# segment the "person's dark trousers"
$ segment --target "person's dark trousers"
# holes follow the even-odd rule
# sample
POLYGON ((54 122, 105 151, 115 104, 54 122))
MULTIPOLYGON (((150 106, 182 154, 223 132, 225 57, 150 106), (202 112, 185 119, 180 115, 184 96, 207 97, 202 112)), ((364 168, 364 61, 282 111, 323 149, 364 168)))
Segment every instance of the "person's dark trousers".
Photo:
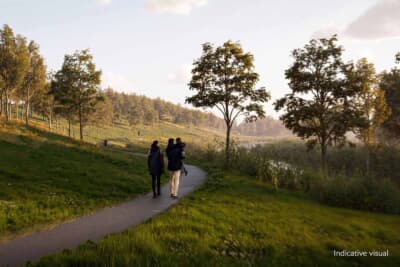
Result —
POLYGON ((160 179, 161 175, 152 175, 152 188, 154 196, 158 195, 156 194, 160 195, 160 179), (156 191, 156 185, 157 187, 157 194, 156 191))

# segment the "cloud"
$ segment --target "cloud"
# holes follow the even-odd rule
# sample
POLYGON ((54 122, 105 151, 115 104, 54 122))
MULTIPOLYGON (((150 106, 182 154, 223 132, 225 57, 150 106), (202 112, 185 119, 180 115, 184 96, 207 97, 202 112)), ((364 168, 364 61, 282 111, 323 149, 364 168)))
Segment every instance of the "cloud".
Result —
POLYGON ((378 40, 392 38, 400 38, 400 0, 379 0, 377 3, 369 8, 356 19, 341 29, 338 27, 331 25, 327 27, 323 27, 312 35, 313 38, 327 37, 331 36, 335 33, 345 38, 361 40, 378 40))
POLYGON ((191 76, 191 65, 187 64, 183 64, 181 67, 174 72, 170 73, 167 77, 168 81, 174 83, 181 84, 185 84, 189 83, 191 76))
POLYGON ((372 40, 376 39, 395 38, 400 37, 400 0, 381 0, 377 3, 371 7, 354 21, 348 25, 347 29, 344 32, 345 35, 353 38, 360 39, 372 40))
POLYGON ((97 4, 104 6, 108 5, 112 3, 112 0, 96 0, 97 4))
POLYGON ((194 7, 199 7, 203 6, 207 4, 208 0, 146 0, 146 8, 151 11, 158 13, 169 13, 181 15, 189 15, 194 7))
POLYGON ((102 80, 102 84, 103 88, 105 88, 110 87, 118 91, 132 91, 134 82, 132 80, 121 74, 114 73, 110 72, 105 72, 107 73, 103 73, 102 80))

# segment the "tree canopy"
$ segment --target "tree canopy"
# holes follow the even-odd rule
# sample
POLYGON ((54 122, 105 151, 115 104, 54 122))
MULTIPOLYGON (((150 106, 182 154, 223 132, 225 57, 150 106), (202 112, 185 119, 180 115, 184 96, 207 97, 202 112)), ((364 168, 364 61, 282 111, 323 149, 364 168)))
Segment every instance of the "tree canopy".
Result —
POLYGON ((241 116, 248 122, 255 121, 257 118, 266 116, 262 104, 269 100, 270 96, 264 87, 256 89, 256 85, 259 80, 259 76, 254 70, 254 58, 252 54, 244 52, 240 44, 228 41, 221 46, 215 48, 212 44, 208 43, 203 44, 203 55, 193 63, 192 76, 189 86, 190 90, 196 91, 195 95, 186 98, 186 102, 198 107, 211 108, 215 108, 219 110, 223 116, 226 126, 226 161, 229 165, 229 156, 230 136, 231 130, 236 120, 241 116))
POLYGON ((346 138, 346 132, 352 130, 356 127, 362 125, 361 114, 351 103, 352 99, 360 89, 349 82, 348 77, 352 69, 352 64, 344 64, 342 57, 343 48, 337 44, 337 38, 334 36, 329 39, 312 40, 302 48, 296 49, 291 53, 294 60, 292 65, 285 73, 286 79, 288 79, 291 92, 275 102, 275 109, 279 111, 283 110, 284 112, 280 117, 286 127, 291 130, 298 136, 306 140, 307 144, 310 149, 319 144, 321 151, 322 169, 327 172, 326 155, 328 146, 345 144, 346 138))

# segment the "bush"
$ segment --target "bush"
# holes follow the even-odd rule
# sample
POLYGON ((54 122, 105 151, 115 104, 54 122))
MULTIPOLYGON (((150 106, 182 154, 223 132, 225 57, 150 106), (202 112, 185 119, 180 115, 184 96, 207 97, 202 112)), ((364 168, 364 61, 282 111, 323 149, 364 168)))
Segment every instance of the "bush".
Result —
POLYGON ((311 194, 314 198, 322 203, 338 207, 342 207, 363 210, 396 214, 400 214, 400 191, 396 185, 391 181, 387 179, 379 180, 372 178, 354 177, 356 178, 338 177, 333 179, 331 178, 320 182, 313 186, 311 190, 311 194))
POLYGON ((276 189, 279 187, 293 190, 306 189, 309 187, 304 178, 303 171, 289 164, 284 162, 263 159, 259 159, 257 164, 258 168, 257 175, 258 179, 265 181, 271 182, 276 189))

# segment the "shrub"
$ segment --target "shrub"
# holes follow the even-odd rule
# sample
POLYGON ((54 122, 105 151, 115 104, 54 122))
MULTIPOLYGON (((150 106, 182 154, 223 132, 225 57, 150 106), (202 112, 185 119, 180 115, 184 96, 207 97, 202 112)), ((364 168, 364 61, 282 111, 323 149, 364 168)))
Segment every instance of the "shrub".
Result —
POLYGON ((396 214, 400 214, 400 191, 394 183, 388 179, 379 180, 372 178, 368 178, 358 177, 350 178, 342 176, 325 180, 315 185, 311 190, 311 194, 314 198, 322 203, 334 206, 341 207, 387 213, 396 214))
POLYGON ((266 158, 258 160, 258 168, 257 175, 258 179, 265 181, 271 182, 276 189, 279 187, 293 190, 306 189, 308 185, 306 185, 304 178, 303 171, 287 163, 279 161, 267 160, 266 158))

